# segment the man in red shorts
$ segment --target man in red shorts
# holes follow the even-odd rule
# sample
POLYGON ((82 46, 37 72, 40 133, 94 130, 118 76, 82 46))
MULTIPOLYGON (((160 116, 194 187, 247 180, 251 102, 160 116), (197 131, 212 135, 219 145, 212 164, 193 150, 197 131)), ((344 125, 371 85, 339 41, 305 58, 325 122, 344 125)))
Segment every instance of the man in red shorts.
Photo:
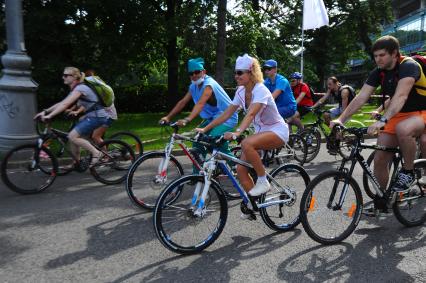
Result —
MULTIPOLYGON (((383 95, 389 95, 391 99, 389 105, 381 119, 373 124, 368 129, 368 134, 372 135, 379 132, 377 144, 390 147, 399 146, 404 160, 404 166, 397 177, 397 181, 392 189, 396 192, 403 192, 408 190, 414 181, 414 176, 413 172, 416 147, 415 138, 421 135, 425 127, 426 115, 426 96, 420 94, 414 85, 417 81, 425 79, 420 65, 411 58, 405 58, 400 55, 398 40, 392 36, 383 36, 373 44, 372 50, 377 67, 369 75, 359 94, 352 101, 338 119, 331 122, 331 126, 344 123, 359 109, 366 103, 377 87, 381 86, 383 95)), ((374 173, 384 191, 389 178, 388 164, 393 159, 393 154, 385 151, 377 151, 374 160, 374 173)))

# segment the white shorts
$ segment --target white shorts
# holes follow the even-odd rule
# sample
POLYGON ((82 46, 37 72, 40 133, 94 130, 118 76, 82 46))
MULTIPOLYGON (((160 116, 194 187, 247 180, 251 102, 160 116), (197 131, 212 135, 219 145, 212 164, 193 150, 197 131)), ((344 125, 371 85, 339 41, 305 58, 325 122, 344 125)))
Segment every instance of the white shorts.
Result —
POLYGON ((260 133, 270 131, 274 133, 275 134, 286 143, 288 142, 289 138, 289 129, 287 124, 285 122, 284 124, 280 124, 276 126, 273 127, 263 128, 258 132, 260 133))

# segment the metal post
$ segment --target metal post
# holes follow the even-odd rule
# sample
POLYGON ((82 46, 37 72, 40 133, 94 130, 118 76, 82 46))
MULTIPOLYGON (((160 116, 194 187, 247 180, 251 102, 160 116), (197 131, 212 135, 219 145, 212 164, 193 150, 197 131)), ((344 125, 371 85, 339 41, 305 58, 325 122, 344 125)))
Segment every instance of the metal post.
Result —
POLYGON ((36 112, 37 106, 35 91, 37 90, 38 84, 32 80, 30 68, 31 66, 31 59, 26 53, 24 40, 22 10, 22 0, 5 0, 6 24, 7 52, 0 58, 4 67, 0 81, 0 156, 16 145, 29 142, 33 142, 37 138, 34 123, 32 119, 36 112))

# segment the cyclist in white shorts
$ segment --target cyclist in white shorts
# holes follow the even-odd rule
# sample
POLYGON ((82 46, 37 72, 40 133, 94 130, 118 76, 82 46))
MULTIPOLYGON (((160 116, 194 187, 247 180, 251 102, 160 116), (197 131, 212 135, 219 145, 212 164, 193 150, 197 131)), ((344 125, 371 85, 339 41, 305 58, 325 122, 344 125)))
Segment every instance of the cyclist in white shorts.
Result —
POLYGON ((225 121, 230 117, 240 108, 245 110, 246 114, 241 123, 235 132, 229 132, 225 133, 224 138, 228 140, 235 139, 253 122, 256 133, 244 139, 241 144, 242 148, 242 154, 241 159, 246 161, 253 165, 258 178, 255 186, 246 167, 237 165, 237 172, 239 180, 244 189, 252 196, 258 196, 270 190, 270 185, 266 178, 266 172, 257 150, 265 150, 274 149, 282 146, 288 141, 289 135, 289 131, 287 125, 279 113, 271 93, 263 83, 263 75, 258 60, 246 54, 237 58, 235 69, 235 79, 239 85, 232 103, 221 115, 205 127, 196 129, 198 132, 206 132, 225 121))

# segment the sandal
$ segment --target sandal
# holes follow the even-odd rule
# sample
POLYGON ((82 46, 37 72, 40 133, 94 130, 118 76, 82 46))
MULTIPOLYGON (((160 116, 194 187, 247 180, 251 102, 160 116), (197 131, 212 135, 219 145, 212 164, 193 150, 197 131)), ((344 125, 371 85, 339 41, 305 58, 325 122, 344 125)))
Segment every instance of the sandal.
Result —
POLYGON ((92 156, 91 161, 89 167, 90 168, 91 168, 98 164, 101 160, 101 159, 103 156, 102 152, 99 151, 97 156, 92 156))

